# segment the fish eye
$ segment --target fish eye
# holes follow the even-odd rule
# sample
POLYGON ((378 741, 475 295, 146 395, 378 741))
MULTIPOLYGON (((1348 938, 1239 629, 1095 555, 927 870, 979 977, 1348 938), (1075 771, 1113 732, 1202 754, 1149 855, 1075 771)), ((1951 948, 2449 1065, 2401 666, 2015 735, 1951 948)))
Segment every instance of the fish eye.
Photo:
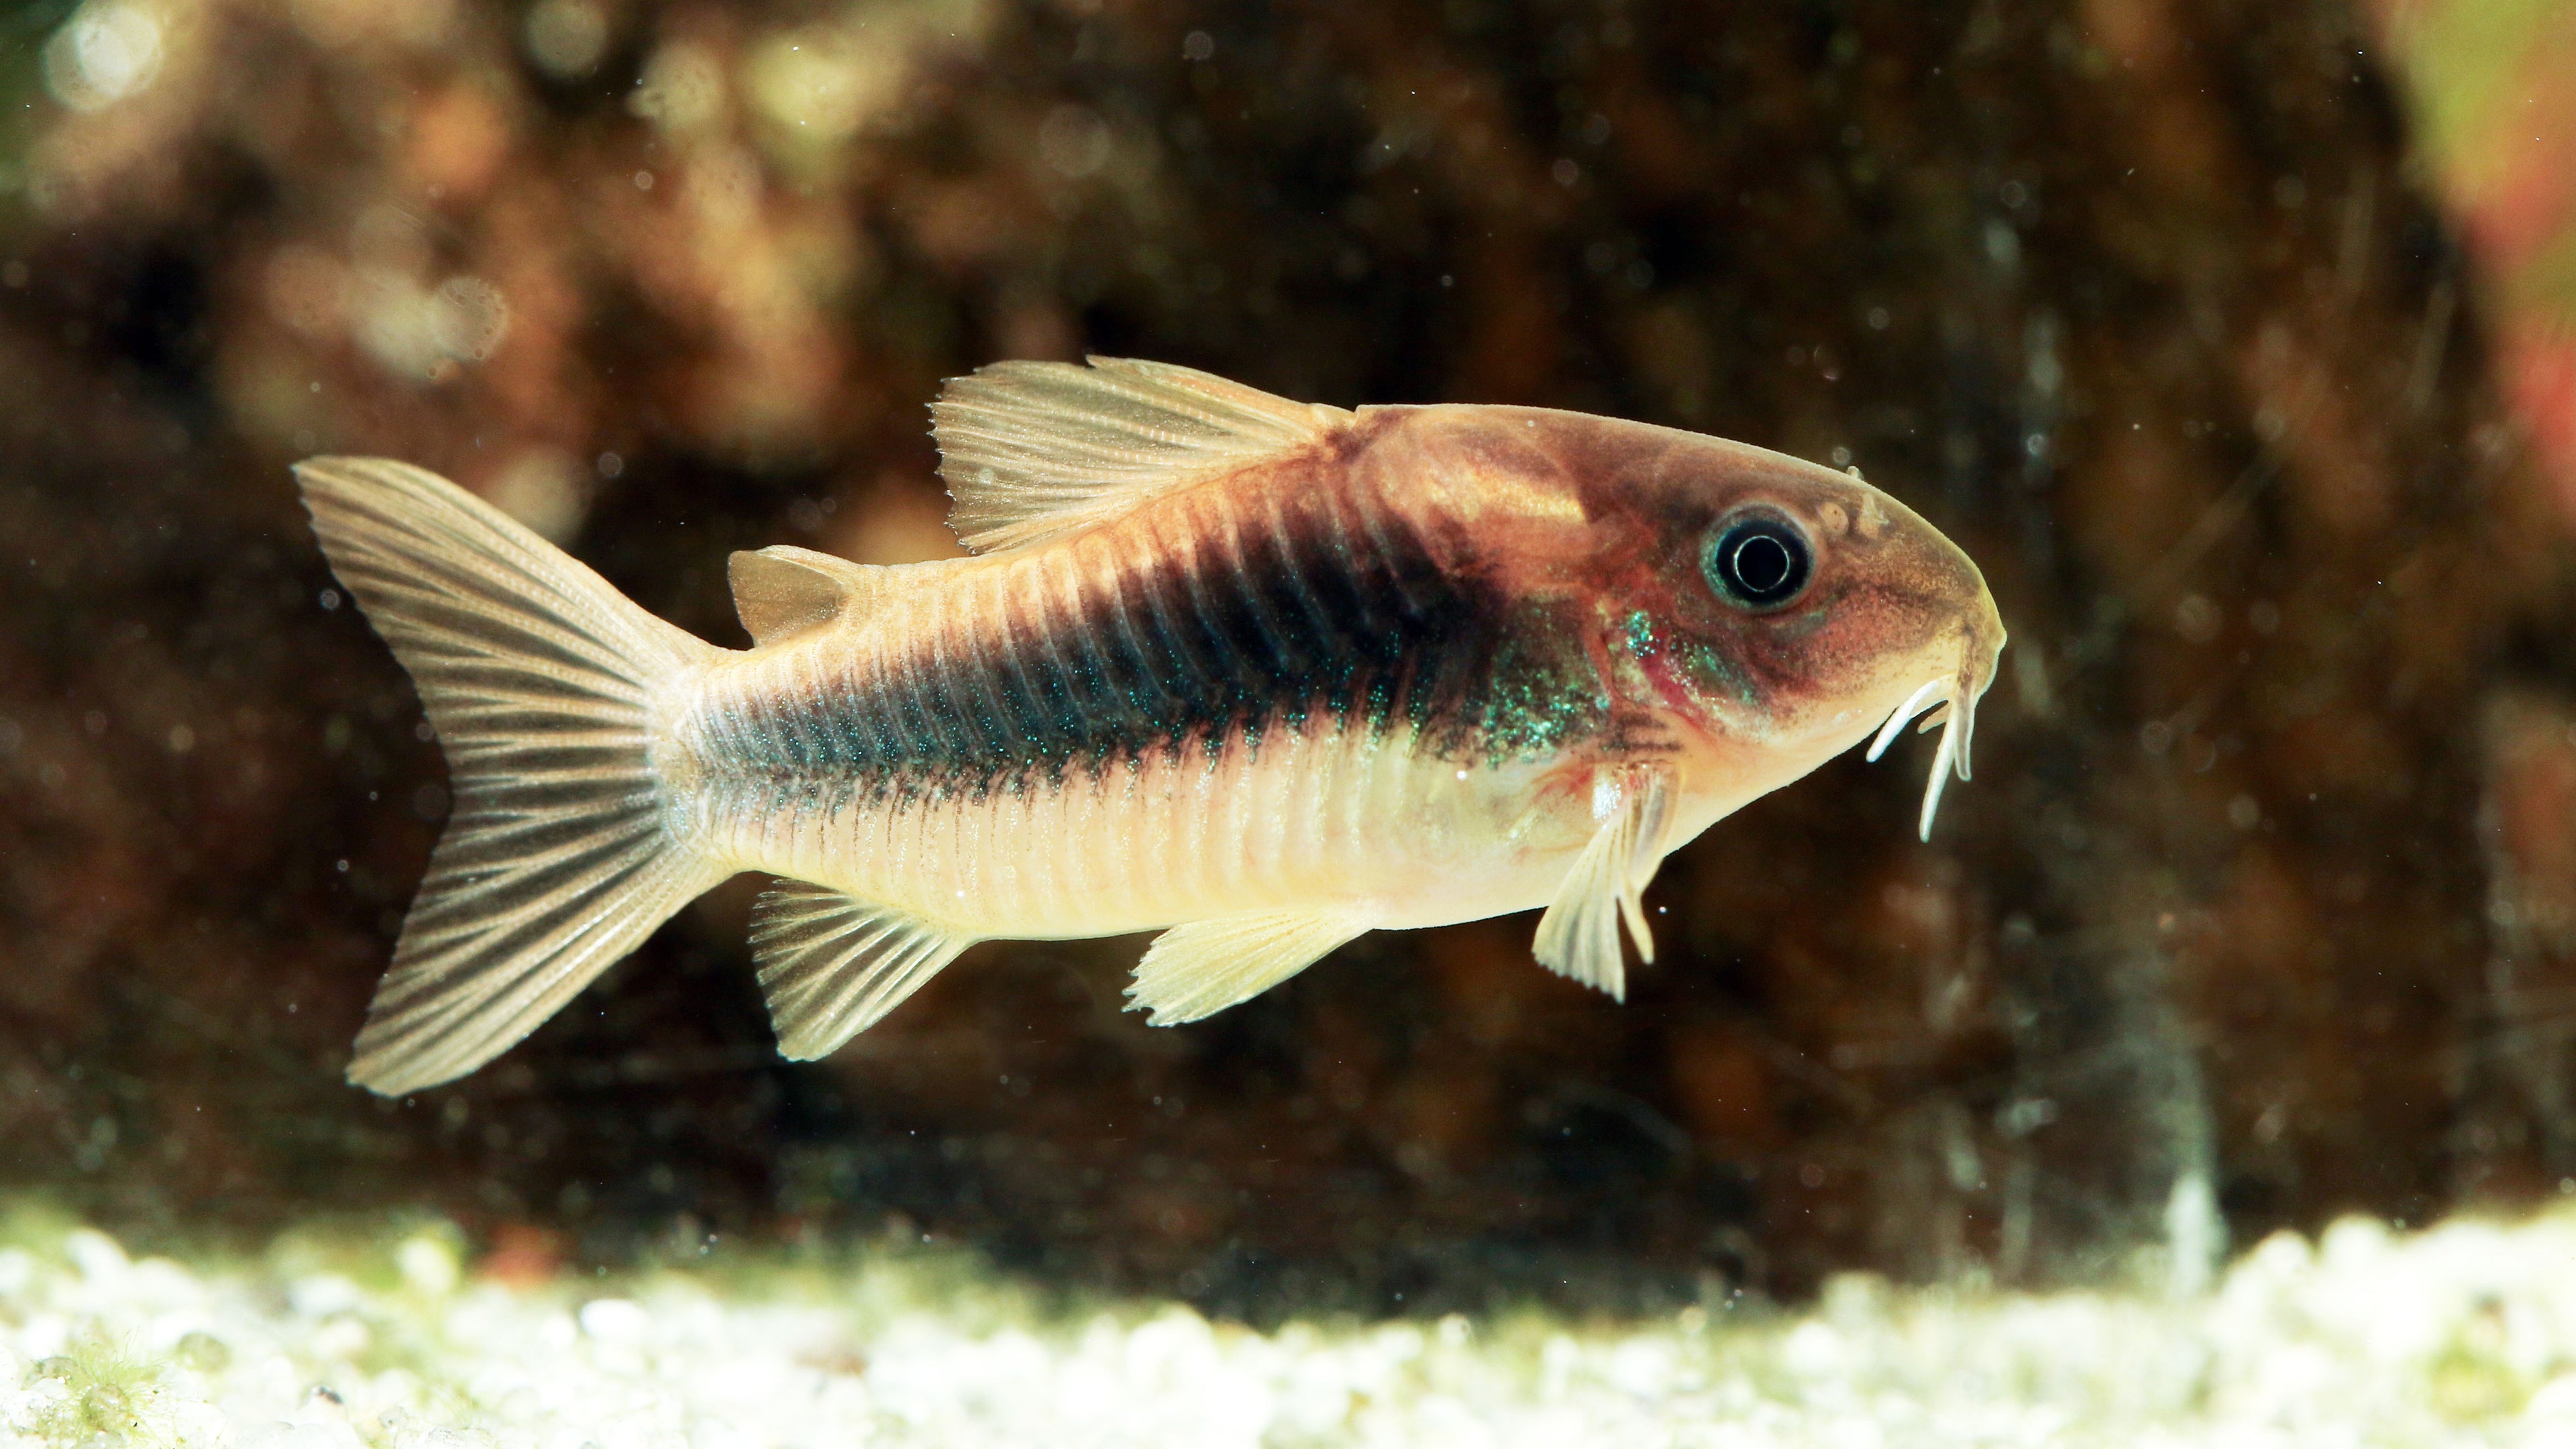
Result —
POLYGON ((1739 519, 1719 531, 1702 565, 1712 585, 1721 596, 1746 607, 1767 608, 1785 604, 1800 593, 1813 573, 1813 550, 1803 532, 1785 519, 1763 513, 1739 519))

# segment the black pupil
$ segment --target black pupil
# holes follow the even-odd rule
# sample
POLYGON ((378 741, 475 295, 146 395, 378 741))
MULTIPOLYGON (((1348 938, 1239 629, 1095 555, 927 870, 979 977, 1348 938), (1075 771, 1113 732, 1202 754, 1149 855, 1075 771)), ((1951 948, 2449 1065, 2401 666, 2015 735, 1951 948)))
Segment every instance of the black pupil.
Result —
POLYGON ((1755 521, 1738 524, 1722 540, 1716 554, 1723 586, 1743 602, 1754 604, 1776 604, 1795 594, 1803 586, 1810 566, 1804 541, 1777 522, 1755 521))
POLYGON ((1792 569, 1792 562, 1784 544, 1769 535, 1756 535, 1740 544, 1735 556, 1736 573, 1749 593, 1766 594, 1778 588, 1787 581, 1792 569))

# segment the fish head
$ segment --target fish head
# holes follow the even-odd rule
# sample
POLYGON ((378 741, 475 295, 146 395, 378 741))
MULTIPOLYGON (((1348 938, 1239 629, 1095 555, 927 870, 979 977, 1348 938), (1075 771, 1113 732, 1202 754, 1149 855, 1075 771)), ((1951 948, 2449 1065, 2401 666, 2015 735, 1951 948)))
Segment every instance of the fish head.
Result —
MULTIPOLYGON (((1660 445, 1629 452, 1616 487, 1633 513, 1625 580, 1603 580, 1628 610, 1631 650, 1664 712, 1764 778, 1747 782, 1757 790, 1775 787, 1878 732, 1877 755, 1906 720, 1924 711, 1945 727, 1921 816, 1927 835, 1943 781, 1952 771, 1966 779, 1975 705, 1992 681, 2006 634, 1983 576, 1963 550, 1905 504, 1856 476, 1753 447, 1658 429, 1660 445)), ((1617 512, 1619 502, 1595 496, 1596 517, 1617 512)))

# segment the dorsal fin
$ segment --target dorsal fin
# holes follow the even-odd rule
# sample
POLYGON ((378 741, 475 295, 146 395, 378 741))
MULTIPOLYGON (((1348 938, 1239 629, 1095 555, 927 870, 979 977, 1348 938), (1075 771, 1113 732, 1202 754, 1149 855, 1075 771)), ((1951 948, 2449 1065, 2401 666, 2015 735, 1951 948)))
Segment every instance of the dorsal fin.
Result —
POLYGON ((830 555, 789 545, 776 545, 756 551, 737 551, 730 556, 728 572, 738 616, 758 645, 767 645, 834 621, 857 599, 874 590, 880 570, 830 555))
POLYGON ((944 477, 955 502, 950 522, 964 545, 979 553, 1032 543, 1119 516, 1152 497, 1244 463, 1318 442, 1352 417, 1328 405, 1297 403, 1193 369, 1163 363, 1094 357, 1088 365, 1008 360, 948 382, 932 410, 944 477))

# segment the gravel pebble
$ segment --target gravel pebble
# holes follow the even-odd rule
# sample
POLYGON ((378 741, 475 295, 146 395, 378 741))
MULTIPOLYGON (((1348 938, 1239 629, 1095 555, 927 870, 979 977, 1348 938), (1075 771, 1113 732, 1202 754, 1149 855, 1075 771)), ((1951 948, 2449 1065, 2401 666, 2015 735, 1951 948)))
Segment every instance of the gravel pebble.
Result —
POLYGON ((706 1267, 513 1287, 474 1275, 445 1224, 336 1246, 292 1238, 252 1262, 138 1260, 107 1235, 23 1211, 9 1218, 0 1249, 0 1443, 241 1447, 245 1449, 727 1449, 731 1446, 1406 1446, 1837 1446, 2071 1446, 2562 1445, 2576 1442, 2576 1213, 2507 1224, 2468 1220, 2404 1235, 2360 1219, 2337 1223, 2314 1242, 2284 1233, 2244 1254, 2207 1295, 2175 1301, 2144 1292, 1993 1293, 1967 1288, 1904 1290, 1844 1277, 1802 1312, 1685 1310, 1672 1318, 1574 1326, 1535 1313, 1472 1321, 1289 1324, 1269 1333, 1206 1320, 1181 1304, 1119 1303, 1088 1311, 1039 1311, 1032 1296, 954 1255, 862 1246, 822 1266, 781 1254, 706 1267))

